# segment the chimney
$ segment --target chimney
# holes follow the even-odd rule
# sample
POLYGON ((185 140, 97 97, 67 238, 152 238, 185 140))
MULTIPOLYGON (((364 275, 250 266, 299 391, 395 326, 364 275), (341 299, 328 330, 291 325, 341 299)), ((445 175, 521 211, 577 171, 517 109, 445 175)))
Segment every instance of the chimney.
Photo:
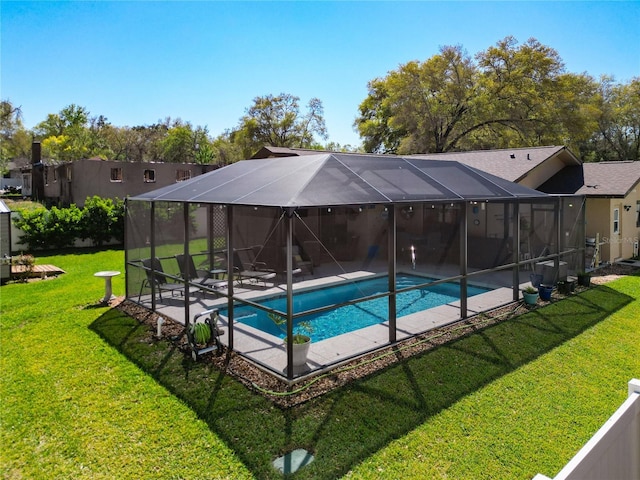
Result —
POLYGON ((32 179, 32 199, 35 201, 40 201, 44 200, 44 166, 41 159, 41 142, 32 142, 32 167, 31 171, 32 179))

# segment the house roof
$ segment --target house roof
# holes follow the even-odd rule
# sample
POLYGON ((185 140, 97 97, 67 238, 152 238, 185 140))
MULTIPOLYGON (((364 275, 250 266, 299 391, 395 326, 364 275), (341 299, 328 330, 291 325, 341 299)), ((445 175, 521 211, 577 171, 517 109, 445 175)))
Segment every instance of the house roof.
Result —
POLYGON ((625 197, 640 181, 640 161, 624 161, 620 162, 607 161, 595 163, 586 163, 579 167, 566 167, 538 188, 542 191, 548 193, 572 193, 594 197, 625 197))
POLYGON ((544 193, 516 184, 461 163, 386 155, 369 155, 338 153, 326 153, 296 157, 241 161, 192 179, 136 196, 131 200, 164 201, 262 206, 299 207, 328 206, 432 201, 437 202, 467 200, 496 200, 546 197, 544 193))
POLYGON ((319 153, 330 153, 332 152, 309 149, 285 147, 277 147, 269 145, 265 145, 252 156, 251 159, 259 159, 279 157, 301 156, 306 155, 315 155, 319 153))
POLYGON ((9 213, 11 212, 10 208, 6 205, 4 201, 0 200, 0 214, 5 213, 9 213))
POLYGON ((440 160, 456 161, 508 180, 514 182, 519 182, 532 170, 552 157, 556 157, 566 165, 580 165, 580 160, 573 155, 565 146, 545 146, 543 147, 536 147, 460 152, 412 155, 412 158, 424 158, 440 160))

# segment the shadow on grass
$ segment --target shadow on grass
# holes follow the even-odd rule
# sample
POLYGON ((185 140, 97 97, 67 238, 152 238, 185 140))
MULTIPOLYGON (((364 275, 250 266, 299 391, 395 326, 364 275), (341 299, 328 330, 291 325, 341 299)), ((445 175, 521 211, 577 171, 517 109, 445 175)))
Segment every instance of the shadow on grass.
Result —
POLYGON ((305 448, 314 453, 316 460, 290 477, 295 478, 329 479, 342 476, 358 463, 395 439, 401 437, 456 401, 578 335, 630 302, 632 298, 605 286, 600 286, 467 335, 406 360, 300 406, 285 410, 276 407, 262 396, 250 391, 237 381, 205 363, 194 363, 169 343, 144 340, 152 337, 148 328, 117 310, 110 310, 92 324, 91 328, 187 404, 225 441, 257 478, 282 478, 270 463, 278 456, 296 448, 305 448))

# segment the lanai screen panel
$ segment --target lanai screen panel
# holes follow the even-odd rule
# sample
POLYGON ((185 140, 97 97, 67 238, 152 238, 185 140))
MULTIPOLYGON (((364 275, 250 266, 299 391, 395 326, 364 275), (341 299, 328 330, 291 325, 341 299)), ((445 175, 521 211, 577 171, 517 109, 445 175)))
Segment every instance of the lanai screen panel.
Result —
POLYGON ((376 157, 350 156, 343 159, 344 163, 357 175, 367 182, 377 191, 381 193, 390 201, 398 202, 429 199, 436 200, 455 199, 459 196, 435 180, 426 175, 406 161, 397 157, 376 157))
POLYGON ((545 197, 542 193, 500 179, 458 163, 389 156, 371 156, 333 153, 294 157, 241 161, 185 182, 134 197, 141 200, 210 203, 223 204, 302 208, 318 206, 378 204, 417 201, 446 201, 487 199, 485 200, 525 197, 545 197))
POLYGON ((151 245, 151 202, 127 202, 126 207, 126 223, 125 227, 126 235, 125 241, 127 265, 126 280, 129 297, 133 297, 138 295, 146 276, 142 266, 141 259, 150 257, 151 245))
POLYGON ((423 203, 409 204, 397 207, 396 224, 397 229, 396 238, 396 261, 398 272, 404 272, 413 273, 426 277, 425 281, 456 276, 460 273, 460 223, 464 202, 446 203, 423 203))
POLYGON ((560 202, 561 248, 561 261, 568 263, 568 273, 574 276, 577 272, 585 270, 584 259, 585 233, 585 197, 561 197, 560 202))
POLYGON ((467 205, 467 259, 469 272, 498 268, 513 263, 516 246, 514 242, 515 234, 514 224, 515 202, 472 202, 467 205))

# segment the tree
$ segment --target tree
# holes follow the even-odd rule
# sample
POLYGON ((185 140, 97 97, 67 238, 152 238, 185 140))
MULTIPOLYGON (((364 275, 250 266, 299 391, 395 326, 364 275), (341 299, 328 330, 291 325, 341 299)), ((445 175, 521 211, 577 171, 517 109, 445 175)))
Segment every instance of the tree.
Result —
POLYGON ((299 105, 299 97, 290 94, 282 93, 277 96, 269 95, 262 97, 256 97, 253 104, 242 118, 237 129, 231 137, 232 141, 240 145, 246 158, 266 144, 273 146, 308 148, 313 145, 315 134, 324 139, 328 138, 324 121, 322 101, 314 97, 307 103, 307 114, 301 115, 299 105))
POLYGON ((635 77, 627 84, 617 84, 612 76, 603 76, 598 84, 597 105, 597 126, 588 144, 589 153, 586 158, 591 161, 614 160, 640 160, 640 77, 635 77))
POLYGON ((19 157, 28 157, 30 153, 31 143, 31 138, 29 132, 25 130, 22 124, 22 115, 20 107, 16 107, 8 100, 4 100, 0 102, 0 171, 4 171, 9 161, 14 158, 19 157))
POLYGON ((72 104, 62 109, 58 114, 49 114, 45 120, 34 127, 34 135, 42 141, 44 155, 63 161, 69 161, 87 157, 91 153, 90 142, 90 137, 88 129, 89 121, 89 112, 83 107, 72 104))
POLYGON ((566 74, 561 60, 556 51, 532 39, 519 46, 513 37, 508 37, 472 58, 459 46, 448 46, 440 48, 440 53, 423 62, 412 61, 391 72, 384 78, 369 82, 369 95, 360 105, 360 115, 354 124, 364 139, 364 147, 368 151, 407 153, 419 153, 562 143, 568 139, 577 142, 588 137, 586 124, 575 122, 575 118, 582 110, 583 103, 590 101, 591 84, 588 77, 566 74))

